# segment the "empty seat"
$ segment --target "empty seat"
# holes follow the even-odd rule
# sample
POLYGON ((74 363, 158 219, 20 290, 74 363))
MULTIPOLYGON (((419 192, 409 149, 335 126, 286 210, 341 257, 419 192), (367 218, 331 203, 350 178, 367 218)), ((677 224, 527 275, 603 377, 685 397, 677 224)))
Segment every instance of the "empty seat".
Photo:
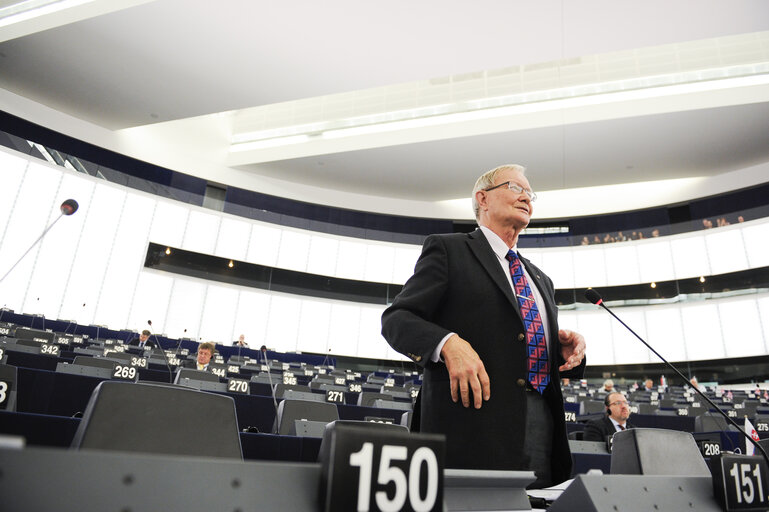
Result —
POLYGON ((296 421, 320 422, 325 424, 339 419, 337 407, 332 403, 303 400, 292 400, 286 399, 279 404, 273 432, 282 435, 296 435, 296 421))
POLYGON ((111 360, 99 357, 75 356, 72 364, 77 365, 113 369, 115 362, 111 360))
POLYGON ((359 394, 357 404, 360 406, 373 407, 375 402, 380 399, 385 400, 393 400, 392 395, 364 391, 359 394))
POLYGON ((579 414, 584 415, 600 413, 605 413, 606 407, 603 401, 588 400, 586 401, 580 402, 580 410, 579 414))
POLYGON ((98 385, 92 394, 71 446, 77 449, 92 449, 212 457, 242 458, 235 406, 232 397, 198 391, 176 386, 105 381, 98 385))
POLYGON ((660 429, 636 428, 615 433, 612 439, 611 474, 669 475, 688 476, 710 476, 711 474, 692 435, 688 432, 660 429))
POLYGON ((637 404, 638 408, 638 414, 655 414, 658 409, 657 406, 649 404, 650 403, 639 403, 637 404))
POLYGON ((728 431, 737 431, 737 429, 727 421, 724 417, 717 413, 707 412, 696 417, 694 431, 699 432, 728 431))

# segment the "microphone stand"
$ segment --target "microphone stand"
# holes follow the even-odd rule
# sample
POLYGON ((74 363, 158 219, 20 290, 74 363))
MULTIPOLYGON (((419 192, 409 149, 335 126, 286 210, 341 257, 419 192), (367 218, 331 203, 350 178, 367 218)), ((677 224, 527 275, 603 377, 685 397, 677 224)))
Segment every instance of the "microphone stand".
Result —
POLYGON ((164 350, 160 344, 152 328, 152 324, 151 320, 148 320, 148 324, 153 337, 155 338, 155 342, 156 346, 160 351, 163 357, 168 370, 169 376, 169 383, 173 383, 173 373, 171 369, 170 364, 164 350))
POLYGON ((62 217, 66 215, 68 216, 73 214, 77 211, 79 204, 73 199, 67 199, 60 205, 60 214, 43 232, 30 246, 26 251, 6 273, 0 280, 0 284, 4 280, 32 249, 62 217))
MULTIPOLYGON (((629 331, 681 378, 685 382, 689 382, 685 375, 670 363, 635 332, 616 315, 603 303, 603 299, 593 289, 588 289, 585 295, 588 300, 604 309, 623 325, 629 331)), ((769 456, 762 446, 754 439, 749 435, 719 407, 696 386, 692 387, 705 401, 717 411, 757 448, 769 465, 769 456)))

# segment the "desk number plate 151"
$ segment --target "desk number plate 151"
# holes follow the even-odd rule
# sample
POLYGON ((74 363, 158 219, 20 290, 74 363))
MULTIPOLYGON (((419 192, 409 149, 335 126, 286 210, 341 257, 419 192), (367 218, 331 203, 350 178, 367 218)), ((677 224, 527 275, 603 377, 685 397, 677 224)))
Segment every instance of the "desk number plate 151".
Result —
POLYGON ((769 509, 769 472, 766 460, 760 456, 722 454, 711 458, 711 463, 713 474, 714 495, 725 511, 764 511, 769 509))

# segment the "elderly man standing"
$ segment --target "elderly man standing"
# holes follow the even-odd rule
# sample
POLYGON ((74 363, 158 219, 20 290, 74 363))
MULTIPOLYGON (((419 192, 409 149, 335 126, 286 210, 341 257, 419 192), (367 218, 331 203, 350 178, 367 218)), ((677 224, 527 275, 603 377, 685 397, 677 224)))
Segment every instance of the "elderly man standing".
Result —
POLYGON ((447 437, 446 466, 460 468, 534 470, 538 478, 533 487, 542 487, 570 478, 571 460, 565 428, 563 401, 559 384, 561 377, 581 378, 584 370, 585 340, 577 333, 559 329, 552 281, 517 251, 518 236, 530 222, 536 197, 520 165, 503 165, 484 174, 477 181, 473 191, 473 207, 480 228, 469 234, 433 235, 427 238, 413 275, 382 317, 382 334, 393 348, 425 367, 421 393, 421 431, 443 433, 447 437))

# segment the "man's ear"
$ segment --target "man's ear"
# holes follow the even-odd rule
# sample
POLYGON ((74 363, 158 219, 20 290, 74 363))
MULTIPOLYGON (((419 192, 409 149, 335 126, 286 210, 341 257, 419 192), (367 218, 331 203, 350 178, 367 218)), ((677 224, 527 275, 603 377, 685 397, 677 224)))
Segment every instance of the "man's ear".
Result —
POLYGON ((483 210, 487 203, 486 191, 482 190, 478 190, 475 195, 476 202, 477 202, 481 210, 483 210))

